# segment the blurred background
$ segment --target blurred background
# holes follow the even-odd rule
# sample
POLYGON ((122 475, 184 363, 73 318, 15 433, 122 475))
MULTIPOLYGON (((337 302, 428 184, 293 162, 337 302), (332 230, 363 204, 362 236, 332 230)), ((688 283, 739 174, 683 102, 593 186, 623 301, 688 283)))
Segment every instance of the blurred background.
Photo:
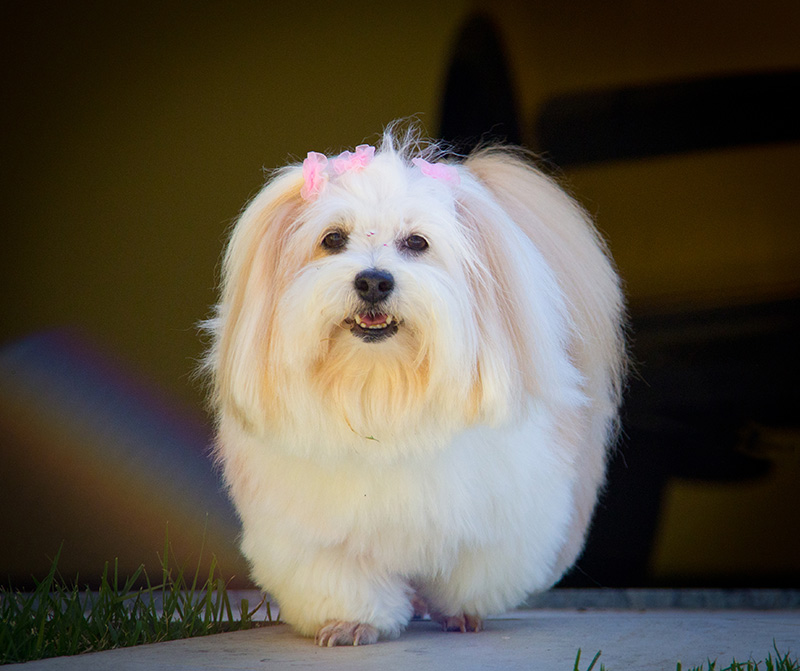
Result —
POLYGON ((207 456, 212 432, 194 370, 204 348, 197 327, 214 302, 220 256, 229 226, 272 168, 303 157, 308 150, 334 152, 375 140, 387 122, 414 116, 428 135, 445 138, 464 150, 484 139, 504 139, 525 145, 592 213, 610 245, 629 294, 634 369, 624 411, 624 430, 585 555, 563 585, 625 587, 657 586, 800 587, 800 415, 798 333, 800 322, 800 105, 800 4, 778 0, 547 3, 515 1, 232 3, 5 0, 0 7, 2 70, 2 315, 0 340, 0 579, 22 587, 45 572, 61 546, 61 570, 91 582, 115 556, 127 572, 144 562, 153 572, 167 536, 179 557, 207 566, 213 553, 236 585, 247 585, 247 571, 234 546, 238 527, 207 456))

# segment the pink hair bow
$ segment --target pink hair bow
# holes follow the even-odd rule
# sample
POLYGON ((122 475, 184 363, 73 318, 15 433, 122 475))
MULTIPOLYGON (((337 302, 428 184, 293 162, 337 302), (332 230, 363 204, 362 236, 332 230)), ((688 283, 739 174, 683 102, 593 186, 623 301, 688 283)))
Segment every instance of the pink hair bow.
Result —
POLYGON ((302 167, 302 171, 304 183, 300 193, 301 197, 306 200, 313 200, 320 194, 328 180, 328 176, 326 173, 326 168, 328 161, 326 156, 317 152, 308 152, 307 157, 303 162, 302 167))
POLYGON ((455 186, 460 183, 460 179, 457 168, 454 166, 439 162, 437 163, 431 163, 419 157, 412 159, 412 163, 420 168, 423 175, 455 186))
POLYGON ((375 148, 366 144, 355 147, 355 152, 345 151, 340 154, 337 158, 333 160, 333 168, 336 174, 339 175, 351 170, 360 171, 364 169, 372 160, 374 156, 375 148))
MULTIPOLYGON (((328 160, 325 155, 315 152, 309 152, 302 165, 302 170, 304 183, 300 193, 301 197, 306 200, 314 200, 323 190, 329 179, 328 168, 328 160)), ((349 171, 362 171, 372 160, 376 149, 369 145, 359 145, 354 152, 344 151, 332 161, 333 171, 337 176, 349 171)))

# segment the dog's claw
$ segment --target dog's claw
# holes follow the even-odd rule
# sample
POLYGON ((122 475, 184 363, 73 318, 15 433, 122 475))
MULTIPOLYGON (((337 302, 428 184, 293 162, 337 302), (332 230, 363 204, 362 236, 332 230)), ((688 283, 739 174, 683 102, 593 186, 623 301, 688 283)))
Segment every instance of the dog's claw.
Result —
POLYGON ((372 625, 354 622, 338 621, 331 621, 320 628, 317 632, 315 638, 315 643, 321 647, 332 647, 342 645, 366 645, 376 643, 378 639, 378 631, 372 625))
POLYGON ((442 630, 446 632, 455 631, 464 633, 471 632, 480 632, 483 628, 483 623, 480 617, 467 614, 463 614, 456 616, 440 616, 435 619, 442 625, 442 630))

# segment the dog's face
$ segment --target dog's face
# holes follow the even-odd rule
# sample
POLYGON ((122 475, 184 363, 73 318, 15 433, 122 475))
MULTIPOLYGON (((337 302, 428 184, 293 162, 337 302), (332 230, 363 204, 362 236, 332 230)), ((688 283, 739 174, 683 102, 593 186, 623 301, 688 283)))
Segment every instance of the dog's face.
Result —
POLYGON ((426 378, 437 373, 431 370, 432 360, 452 374, 471 375, 477 338, 476 325, 467 285, 474 253, 457 218, 451 188, 414 172, 392 156, 380 155, 362 171, 345 174, 330 182, 314 201, 305 204, 297 230, 287 244, 286 254, 294 261, 288 271, 289 280, 275 313, 278 324, 270 336, 274 344, 281 340, 282 355, 304 369, 313 363, 318 382, 397 369, 427 370, 426 378), (286 332, 282 323, 302 323, 298 333, 286 332))
POLYGON ((446 439, 448 433, 476 421, 498 421, 507 416, 526 383, 524 377, 532 362, 528 342, 536 329, 523 284, 552 282, 549 276, 520 277, 517 269, 529 263, 535 252, 469 174, 422 161, 415 165, 397 152, 388 149, 353 169, 321 171, 319 165, 289 168, 280 173, 249 206, 235 228, 225 261, 225 286, 217 323, 215 358, 218 399, 255 431, 298 431, 311 425, 335 442, 353 438, 426 443, 425 437, 446 439))

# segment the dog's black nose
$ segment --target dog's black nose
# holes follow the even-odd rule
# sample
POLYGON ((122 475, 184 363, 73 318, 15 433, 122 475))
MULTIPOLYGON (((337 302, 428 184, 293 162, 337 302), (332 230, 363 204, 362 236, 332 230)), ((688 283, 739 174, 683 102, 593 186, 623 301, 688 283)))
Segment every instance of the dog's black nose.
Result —
POLYGON ((359 296, 365 301, 369 303, 377 303, 387 298, 394 288, 394 277, 388 272, 383 270, 373 269, 360 272, 355 278, 354 285, 359 296))

